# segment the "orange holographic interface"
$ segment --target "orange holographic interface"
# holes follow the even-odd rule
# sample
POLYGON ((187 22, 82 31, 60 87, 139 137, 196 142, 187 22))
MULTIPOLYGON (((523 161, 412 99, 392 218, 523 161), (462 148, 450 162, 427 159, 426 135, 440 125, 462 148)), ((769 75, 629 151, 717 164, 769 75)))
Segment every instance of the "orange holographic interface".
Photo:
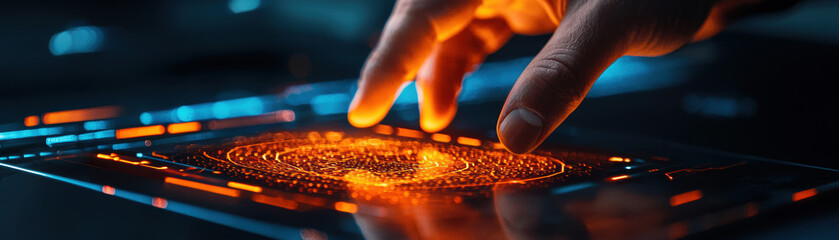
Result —
POLYGON ((51 112, 43 115, 43 124, 55 124, 75 122, 111 118, 119 116, 121 108, 114 106, 106 106, 104 107, 100 107, 65 111, 51 112))
POLYGON ((131 138, 147 136, 161 135, 165 133, 166 129, 161 125, 153 125, 155 126, 138 127, 132 128, 118 129, 116 132, 116 138, 119 139, 131 138))
POLYGON ((502 149, 494 149, 491 144, 484 145, 477 139, 476 147, 448 144, 427 140, 400 139, 389 137, 357 137, 347 136, 342 132, 275 133, 238 141, 235 146, 223 148, 206 148, 198 155, 191 154, 186 158, 172 158, 186 163, 216 169, 229 169, 227 174, 249 176, 251 180, 304 193, 329 195, 340 194, 363 199, 378 198, 394 202, 406 200, 417 203, 428 200, 428 194, 419 193, 432 189, 471 193, 481 192, 475 189, 488 189, 497 184, 526 184, 560 179, 566 170, 563 162, 555 158, 532 154, 515 155, 502 149))
POLYGON ((177 134, 182 133, 199 131, 201 128, 201 124, 197 122, 187 122, 185 123, 176 123, 168 125, 167 130, 170 134, 177 134))

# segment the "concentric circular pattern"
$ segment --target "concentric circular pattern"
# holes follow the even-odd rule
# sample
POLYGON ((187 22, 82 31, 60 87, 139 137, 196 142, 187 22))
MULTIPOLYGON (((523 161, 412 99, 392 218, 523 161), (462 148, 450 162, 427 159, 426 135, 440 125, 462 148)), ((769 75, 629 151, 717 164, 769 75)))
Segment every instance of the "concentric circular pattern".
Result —
POLYGON ((216 164, 202 164, 206 167, 226 169, 213 169, 245 176, 245 178, 267 179, 272 183, 302 192, 332 194, 338 192, 348 193, 354 197, 370 198, 370 195, 395 194, 409 196, 413 194, 435 189, 466 190, 503 183, 525 183, 536 180, 550 179, 565 172, 565 164, 558 159, 530 154, 514 155, 502 149, 493 149, 489 143, 476 147, 420 140, 385 137, 347 137, 339 132, 310 132, 306 133, 281 133, 246 139, 240 139, 235 146, 219 149, 204 149, 202 156, 215 160, 216 164))

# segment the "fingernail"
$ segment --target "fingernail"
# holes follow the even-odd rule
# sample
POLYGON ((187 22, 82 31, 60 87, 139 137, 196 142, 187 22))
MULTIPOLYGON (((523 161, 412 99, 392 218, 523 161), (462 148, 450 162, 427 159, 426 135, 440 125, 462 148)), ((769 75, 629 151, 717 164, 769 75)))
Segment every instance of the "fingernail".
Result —
POLYGON ((542 131, 543 121, 539 115, 525 108, 517 108, 509 113, 501 123, 499 136, 506 148, 513 153, 526 153, 532 151, 536 146, 538 140, 541 136, 542 131))

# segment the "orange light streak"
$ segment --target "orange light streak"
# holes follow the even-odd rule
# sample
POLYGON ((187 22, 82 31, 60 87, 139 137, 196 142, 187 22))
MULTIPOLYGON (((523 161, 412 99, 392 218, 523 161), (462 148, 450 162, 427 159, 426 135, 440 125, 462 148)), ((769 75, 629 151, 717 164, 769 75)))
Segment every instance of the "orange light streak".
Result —
POLYGON ((616 162, 628 162, 632 161, 628 158, 616 157, 613 157, 609 158, 609 161, 616 162))
POLYGON ((106 185, 105 184, 102 188, 102 192, 109 195, 114 195, 116 190, 116 189, 110 186, 106 185))
POLYGON ((204 191, 218 194, 233 197, 239 197, 241 193, 237 190, 206 184, 187 180, 176 178, 166 177, 164 182, 185 187, 191 188, 204 191))
POLYGON ((379 124, 379 125, 374 126, 372 130, 376 133, 384 135, 390 135, 394 133, 394 128, 388 125, 379 124))
POLYGON ((810 188, 812 189, 809 189, 797 192, 793 194, 792 195, 792 199, 793 201, 797 201, 812 197, 816 195, 817 194, 817 190, 814 188, 810 188))
POLYGON ((721 170, 745 164, 745 162, 741 162, 739 163, 727 166, 719 167, 712 167, 701 169, 682 169, 665 173, 665 175, 669 180, 673 180, 673 174, 681 172, 689 172, 687 173, 694 172, 701 172, 711 170, 721 170))
POLYGON ((356 204, 345 202, 341 202, 339 201, 334 204, 335 209, 338 211, 349 213, 357 213, 358 209, 358 207, 356 204))
POLYGON ((457 140, 458 143, 463 145, 476 146, 481 146, 481 141, 477 139, 473 138, 463 137, 458 137, 457 140))
POLYGON ((24 119, 24 125, 28 127, 37 126, 39 123, 40 125, 40 118, 37 116, 29 116, 24 119))
POLYGON ((424 133, 420 131, 402 128, 396 128, 396 135, 398 136, 414 138, 422 138, 424 137, 424 133))
POLYGON ((250 185, 236 182, 231 181, 226 184, 230 187, 239 189, 252 192, 256 192, 257 193, 262 192, 263 189, 261 187, 257 186, 250 185))
POLYGON ((159 167, 148 165, 146 165, 150 163, 147 161, 140 161, 138 162, 126 160, 121 158, 115 154, 109 155, 101 154, 97 154, 97 157, 103 159, 111 160, 123 163, 150 168, 158 170, 165 170, 169 168, 166 166, 159 167))
POLYGON ((451 136, 449 135, 437 133, 435 133, 431 135, 431 139, 438 142, 442 142, 447 143, 451 141, 451 136))
POLYGON ((670 205, 672 206, 676 206, 680 205, 701 199, 703 195, 701 191, 699 190, 696 190, 688 192, 672 196, 670 199, 670 205))
POLYGON ((184 123, 177 123, 168 125, 167 130, 170 134, 176 134, 189 132, 193 132, 201 130, 201 124, 197 122, 186 122, 184 123))
POLYGON ((296 210, 299 205, 297 201, 285 199, 280 197, 271 197, 259 194, 252 195, 252 200, 255 202, 261 203, 274 206, 291 210, 296 210))
POLYGON ((44 114, 43 119, 43 124, 55 124, 75 122, 111 118, 119 116, 120 112, 120 108, 116 106, 104 106, 106 107, 101 107, 64 111, 52 112, 44 114))
POLYGON ((153 151, 152 154, 152 156, 161 158, 167 160, 169 159, 169 157, 164 155, 158 154, 158 153, 153 151))
POLYGON ((620 175, 618 176, 617 176, 610 178, 610 180, 615 181, 629 178, 629 175, 620 175))
POLYGON ((502 143, 498 142, 499 143, 492 143, 493 149, 505 149, 505 147, 502 143))
POLYGON ((166 130, 164 126, 160 125, 153 125, 155 126, 138 127, 132 128, 118 129, 116 132, 116 138, 119 139, 131 138, 149 136, 160 135, 164 134, 166 130))

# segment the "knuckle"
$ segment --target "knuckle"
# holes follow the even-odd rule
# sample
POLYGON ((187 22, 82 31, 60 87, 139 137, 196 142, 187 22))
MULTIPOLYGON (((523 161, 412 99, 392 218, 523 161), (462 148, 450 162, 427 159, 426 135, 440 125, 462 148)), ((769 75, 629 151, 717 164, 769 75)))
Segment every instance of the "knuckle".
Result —
POLYGON ((533 89, 537 89, 545 93, 536 98, 540 102, 560 102, 575 106, 581 102, 585 95, 586 84, 578 78, 572 65, 570 65, 570 61, 565 60, 560 56, 542 58, 535 62, 531 69, 530 84, 533 84, 533 89))

